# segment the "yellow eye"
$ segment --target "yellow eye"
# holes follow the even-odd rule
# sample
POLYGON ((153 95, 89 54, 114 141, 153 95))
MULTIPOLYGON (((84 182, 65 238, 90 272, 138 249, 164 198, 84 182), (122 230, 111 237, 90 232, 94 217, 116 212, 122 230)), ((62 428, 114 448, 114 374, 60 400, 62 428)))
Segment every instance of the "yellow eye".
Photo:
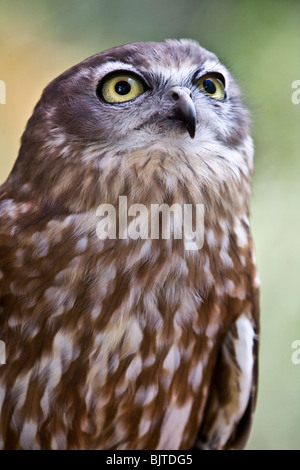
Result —
POLYGON ((120 72, 110 76, 102 82, 101 89, 101 94, 104 100, 109 103, 119 103, 126 102, 132 100, 142 94, 145 90, 145 86, 142 80, 133 74, 120 72))
POLYGON ((222 100, 226 97, 225 86, 222 80, 216 75, 211 74, 207 74, 202 77, 197 81, 197 85, 200 91, 213 98, 217 100, 222 100))

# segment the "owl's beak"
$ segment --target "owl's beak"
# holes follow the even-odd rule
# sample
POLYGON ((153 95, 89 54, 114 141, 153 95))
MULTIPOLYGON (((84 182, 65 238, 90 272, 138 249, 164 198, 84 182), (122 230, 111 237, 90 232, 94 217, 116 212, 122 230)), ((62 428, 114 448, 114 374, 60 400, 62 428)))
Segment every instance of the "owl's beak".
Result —
POLYGON ((168 118, 180 121, 185 124, 187 130, 191 138, 194 138, 195 134, 196 126, 196 113, 191 91, 185 87, 175 86, 168 90, 167 96, 170 100, 174 101, 174 105, 170 114, 168 118))

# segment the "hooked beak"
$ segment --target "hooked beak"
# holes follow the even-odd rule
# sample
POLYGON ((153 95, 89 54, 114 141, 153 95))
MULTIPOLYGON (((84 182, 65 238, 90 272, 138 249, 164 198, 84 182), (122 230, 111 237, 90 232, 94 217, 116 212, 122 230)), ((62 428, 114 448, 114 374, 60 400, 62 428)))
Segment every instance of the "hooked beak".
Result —
POLYGON ((194 138, 195 134, 196 126, 196 114, 195 107, 193 101, 191 97, 192 96, 191 91, 187 88, 178 86, 174 86, 169 90, 167 95, 169 99, 174 101, 174 105, 170 114, 168 118, 175 120, 180 121, 185 124, 187 130, 191 138, 194 138))

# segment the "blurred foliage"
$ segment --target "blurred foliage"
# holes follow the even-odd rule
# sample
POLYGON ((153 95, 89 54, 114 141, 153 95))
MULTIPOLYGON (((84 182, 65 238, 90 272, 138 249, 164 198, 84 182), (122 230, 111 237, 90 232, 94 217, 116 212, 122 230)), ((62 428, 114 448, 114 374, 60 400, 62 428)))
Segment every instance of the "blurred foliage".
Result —
POLYGON ((300 449, 300 367, 291 363, 291 343, 300 337, 300 257, 299 186, 300 164, 300 105, 291 104, 292 82, 300 79, 300 2, 289 0, 222 0, 84 0, 0 0, 0 79, 5 81, 7 89, 6 105, 0 105, 0 181, 5 180, 17 155, 20 137, 35 104, 43 88, 50 80, 70 66, 95 53, 122 43, 151 40, 159 41, 169 37, 192 37, 217 54, 232 71, 243 90, 246 102, 252 111, 253 123, 252 134, 256 145, 255 170, 252 204, 252 224, 262 285, 261 303, 262 315, 261 324, 260 383, 257 410, 248 449, 300 449))

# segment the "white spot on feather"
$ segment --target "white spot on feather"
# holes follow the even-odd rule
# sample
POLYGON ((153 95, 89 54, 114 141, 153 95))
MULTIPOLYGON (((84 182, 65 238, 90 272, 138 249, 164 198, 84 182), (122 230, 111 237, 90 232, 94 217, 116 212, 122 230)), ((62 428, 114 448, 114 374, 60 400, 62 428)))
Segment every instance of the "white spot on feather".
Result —
POLYGON ((78 352, 74 354, 73 347, 73 343, 70 339, 67 334, 64 334, 60 331, 58 331, 55 336, 53 342, 53 352, 56 356, 60 357, 62 364, 62 372, 64 372, 69 366, 72 361, 78 356, 78 352))
POLYGON ((233 281, 229 279, 226 279, 224 283, 225 291, 225 293, 230 295, 234 293, 235 287, 235 285, 233 281))
POLYGON ((232 268, 233 266, 233 262, 231 258, 228 253, 229 243, 229 239, 227 235, 226 234, 223 238, 220 254, 221 259, 223 263, 224 267, 228 268, 232 268))
POLYGON ((49 396, 48 391, 46 388, 44 394, 40 401, 40 405, 42 410, 45 417, 47 417, 49 412, 50 407, 49 404, 49 396))
POLYGON ((215 322, 210 323, 207 328, 206 331, 206 336, 209 338, 214 338, 214 337, 218 331, 220 327, 218 322, 217 321, 213 321, 215 322))
POLYGON ((199 362, 196 367, 194 367, 189 378, 189 382, 192 386, 194 392, 197 392, 202 381, 203 375, 203 367, 202 362, 199 362))
POLYGON ((76 244, 76 250, 78 253, 82 253, 86 250, 88 241, 87 238, 88 237, 81 237, 76 244))
POLYGON ((145 406, 149 404, 154 400, 157 395, 158 391, 158 387, 156 384, 148 387, 147 388, 141 387, 136 392, 134 401, 136 405, 141 405, 145 406))
POLYGON ((141 373, 142 369, 142 362, 140 356, 136 356, 131 362, 128 367, 126 371, 126 375, 125 376, 126 380, 132 382, 136 381, 137 378, 140 373, 141 373))
POLYGON ((208 244, 211 248, 216 246, 216 239, 214 233, 211 229, 208 229, 206 233, 206 240, 208 244))
POLYGON ((176 371, 180 364, 181 356, 180 352, 175 344, 170 349, 163 363, 163 368, 173 373, 174 372, 176 371))
POLYGON ((141 437, 148 433, 150 429, 152 422, 152 420, 150 419, 146 419, 142 417, 139 424, 138 435, 140 437, 141 437))
POLYGON ((69 291, 57 287, 51 286, 45 290, 44 295, 46 299, 49 303, 55 309, 55 313, 57 313, 57 310, 61 307, 65 309, 63 310, 68 310, 72 308, 76 299, 72 296, 71 296, 69 291))
POLYGON ((203 266, 205 274, 205 278, 207 285, 211 286, 215 283, 214 277, 211 272, 210 262, 209 258, 207 254, 205 254, 205 261, 203 266))
POLYGON ((177 450, 180 446, 185 427, 189 418, 192 405, 192 401, 188 401, 184 406, 180 407, 176 406, 175 403, 170 403, 164 417, 161 429, 160 439, 157 448, 163 450, 177 450))
POLYGON ((62 432, 60 431, 54 436, 52 436, 51 443, 51 448, 54 450, 65 450, 67 445, 66 439, 66 435, 62 432))
POLYGON ((20 443, 24 450, 37 450, 40 448, 39 444, 35 441, 37 430, 37 425, 38 423, 31 420, 24 423, 22 431, 20 435, 20 443))
POLYGON ((239 247, 244 248, 248 246, 248 235, 245 229, 241 223, 239 219, 236 219, 236 222, 234 227, 234 231, 236 235, 237 239, 237 243, 239 247))
POLYGON ((255 277, 253 282, 254 286, 254 287, 259 288, 261 285, 260 276, 259 278, 258 272, 255 277))
POLYGON ((236 358, 241 370, 241 374, 239 383, 240 389, 240 395, 239 399, 240 403, 240 416, 244 411, 248 403, 252 382, 253 358, 253 341, 255 336, 252 324, 248 318, 244 314, 236 322, 238 337, 238 339, 234 341, 235 353, 236 358))

